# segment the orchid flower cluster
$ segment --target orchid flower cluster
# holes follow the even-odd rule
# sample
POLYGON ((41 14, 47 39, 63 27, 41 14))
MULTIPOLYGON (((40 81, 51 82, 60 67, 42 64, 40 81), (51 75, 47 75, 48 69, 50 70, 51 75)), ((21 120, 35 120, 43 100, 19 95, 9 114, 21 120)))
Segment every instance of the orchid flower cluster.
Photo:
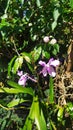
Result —
MULTIPOLYGON (((56 68, 60 63, 60 61, 58 60, 53 59, 55 58, 50 58, 48 62, 47 63, 44 61, 40 60, 38 64, 40 65, 42 69, 39 73, 40 74, 44 75, 42 76, 45 77, 49 74, 51 77, 55 77, 56 75, 56 68)), ((30 80, 34 82, 38 82, 38 81, 30 77, 29 74, 25 73, 24 75, 23 71, 18 71, 17 75, 20 76, 19 81, 18 79, 18 84, 24 86, 26 85, 27 80, 30 80)), ((43 39, 44 42, 47 43, 49 42, 49 44, 53 45, 58 42, 55 40, 57 39, 53 38, 53 36, 45 36, 43 39)))
MULTIPOLYGON (((44 74, 43 75, 45 78, 48 74, 52 77, 55 77, 56 75, 56 69, 55 68, 60 64, 59 60, 54 60, 52 57, 48 62, 47 64, 45 61, 39 61, 39 65, 43 66, 42 67, 42 71, 41 69, 40 74, 44 74)), ((18 79, 18 84, 24 86, 26 85, 27 80, 30 80, 34 82, 36 82, 38 81, 30 77, 27 73, 23 74, 23 71, 18 71, 17 75, 20 76, 19 81, 18 79)))

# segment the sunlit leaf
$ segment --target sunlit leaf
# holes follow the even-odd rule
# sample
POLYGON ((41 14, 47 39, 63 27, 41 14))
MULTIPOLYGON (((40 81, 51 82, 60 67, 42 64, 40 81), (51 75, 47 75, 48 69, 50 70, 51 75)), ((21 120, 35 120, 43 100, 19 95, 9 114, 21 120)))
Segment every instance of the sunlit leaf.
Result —
POLYGON ((38 97, 37 96, 33 98, 33 102, 31 106, 29 114, 26 120, 25 124, 23 128, 23 130, 27 130, 29 127, 29 130, 32 130, 32 126, 34 123, 34 121, 36 125, 38 130, 47 130, 46 126, 46 122, 44 117, 42 109, 41 109, 39 104, 38 97), (30 128, 29 126, 30 124, 30 128), (28 124, 29 124, 29 125, 28 126, 28 124))
POLYGON ((41 2, 40 1, 42 0, 36 0, 37 7, 40 7, 41 6, 41 2))
POLYGON ((17 71, 20 67, 21 68, 23 62, 23 58, 24 57, 20 56, 15 60, 15 62, 12 68, 12 71, 15 75, 17 71))
POLYGON ((58 121, 60 121, 61 122, 63 118, 64 108, 63 107, 59 107, 58 113, 57 116, 58 121))
POLYGON ((22 90, 16 89, 17 88, 13 88, 3 87, 5 88, 0 88, 0 93, 4 93, 15 94, 22 93, 26 93, 22 90))
POLYGON ((54 130, 58 130, 57 129, 53 121, 52 120, 50 121, 52 128, 51 126, 51 130, 52 130, 53 127, 54 130))
POLYGON ((58 9, 56 8, 55 8, 53 13, 54 21, 52 24, 52 30, 54 30, 55 29, 57 25, 57 21, 60 15, 60 13, 58 9))
POLYGON ((14 99, 6 105, 8 106, 6 107, 13 107, 21 103, 26 102, 29 100, 19 99, 14 99))
POLYGON ((73 9, 73 0, 70 0, 70 5, 73 9))
POLYGON ((31 88, 25 88, 25 91, 24 91, 20 89, 20 90, 15 88, 11 88, 5 87, 4 88, 0 88, 0 93, 4 93, 15 94, 22 93, 29 94, 33 96, 32 92, 30 91, 32 91, 31 88))
POLYGON ((29 63, 31 63, 31 55, 29 53, 23 52, 21 54, 25 60, 29 63))
POLYGON ((59 9, 55 8, 53 14, 54 20, 57 21, 60 15, 59 9))
POLYGON ((66 110, 69 114, 72 119, 73 119, 73 102, 72 104, 71 102, 67 104, 66 109, 66 110))
POLYGON ((6 14, 9 6, 10 0, 7 0, 7 5, 5 10, 5 14, 6 14))
POLYGON ((35 93, 33 92, 32 88, 28 87, 28 88, 22 86, 14 82, 9 80, 7 83, 9 84, 7 85, 11 85, 10 86, 18 89, 24 93, 26 93, 32 95, 35 93))
POLYGON ((31 53, 32 58, 33 62, 36 62, 39 58, 41 54, 42 48, 40 47, 37 48, 36 46, 33 51, 31 53))

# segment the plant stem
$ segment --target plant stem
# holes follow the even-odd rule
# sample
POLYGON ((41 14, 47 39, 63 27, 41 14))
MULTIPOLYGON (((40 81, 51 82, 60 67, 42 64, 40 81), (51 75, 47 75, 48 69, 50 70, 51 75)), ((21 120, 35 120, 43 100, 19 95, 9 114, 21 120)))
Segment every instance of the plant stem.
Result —
POLYGON ((49 90, 49 95, 50 103, 53 103, 54 101, 54 90, 53 85, 53 81, 52 77, 50 77, 50 81, 49 86, 50 87, 49 90))

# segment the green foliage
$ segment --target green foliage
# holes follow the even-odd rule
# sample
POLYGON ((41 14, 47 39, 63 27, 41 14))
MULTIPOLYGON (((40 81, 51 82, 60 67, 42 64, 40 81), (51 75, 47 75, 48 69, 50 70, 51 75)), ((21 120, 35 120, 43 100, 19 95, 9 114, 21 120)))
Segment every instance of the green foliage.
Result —
POLYGON ((12 71, 15 75, 17 71, 20 67, 21 68, 23 62, 23 58, 24 57, 20 56, 15 60, 15 63, 12 69, 12 71))
POLYGON ((35 62, 38 60, 41 54, 42 48, 40 47, 36 48, 33 48, 35 49, 31 52, 32 60, 35 62))
POLYGON ((9 80, 7 83, 11 86, 11 87, 16 88, 16 92, 18 90, 20 91, 18 92, 27 93, 33 96, 34 93, 33 92, 32 88, 28 87, 29 88, 25 88, 20 85, 18 85, 18 84, 14 82, 9 80))
POLYGON ((58 8, 55 8, 53 14, 54 22, 52 24, 52 30, 54 30, 55 29, 57 25, 57 21, 60 15, 59 10, 58 8))
POLYGON ((23 130, 28 130, 26 129, 32 130, 32 127, 33 123, 36 123, 37 129, 40 130, 47 130, 46 125, 46 123, 44 117, 43 112, 39 105, 38 97, 34 97, 33 100, 32 104, 29 115, 28 116, 26 120, 25 124, 23 128, 23 130))
POLYGON ((0 120, 0 129, 2 130, 7 129, 5 130, 9 129, 8 130, 15 128, 13 129, 20 129, 22 126, 22 122, 23 124, 22 119, 23 118, 19 118, 17 114, 14 112, 8 111, 1 108, 0 109, 0 115, 1 113, 0 120), (15 124, 15 126, 14 127, 11 125, 15 124))
POLYGON ((59 0, 61 1, 55 0, 35 0, 1 0, 0 3, 0 129, 3 130, 14 130, 12 129, 19 130, 55 130, 65 128, 67 123, 67 119, 73 120, 73 104, 68 102, 65 106, 61 106, 57 103, 55 99, 54 84, 53 78, 48 75, 45 77, 40 73, 42 69, 42 67, 38 64, 40 60, 45 61, 46 64, 50 58, 60 59, 62 56, 66 55, 67 49, 73 34, 71 34, 72 25, 73 17, 72 18, 73 12, 73 0, 59 0), (24 71, 23 75, 27 74, 28 75, 25 87, 21 85, 18 84, 18 80, 22 77, 17 75, 18 70, 24 71), (43 38, 46 36, 50 37, 48 42, 44 42, 43 38), (52 38, 53 39, 57 40, 57 43, 53 44, 51 44, 51 43, 52 38), (69 116, 67 117, 64 115, 68 114, 69 116), (21 113, 22 116, 20 116, 20 111, 21 113))
POLYGON ((71 0, 70 1, 70 5, 73 9, 73 1, 71 0))

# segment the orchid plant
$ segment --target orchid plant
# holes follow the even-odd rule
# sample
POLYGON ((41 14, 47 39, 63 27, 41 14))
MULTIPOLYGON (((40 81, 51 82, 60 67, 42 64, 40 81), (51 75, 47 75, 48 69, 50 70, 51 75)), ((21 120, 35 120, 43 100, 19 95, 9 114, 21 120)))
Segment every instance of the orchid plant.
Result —
MULTIPOLYGON (((29 99, 30 102, 32 102, 32 105, 30 106, 30 110, 25 122, 24 126, 22 130, 27 130, 30 126, 30 130, 32 129, 33 122, 35 123, 38 129, 39 130, 47 130, 46 119, 45 121, 44 112, 42 106, 45 107, 47 114, 49 117, 48 112, 48 108, 46 105, 48 102, 52 104, 53 102, 54 104, 54 92, 53 79, 56 75, 56 66, 57 68, 60 64, 60 61, 57 59, 52 57, 54 56, 53 53, 50 53, 51 51, 52 50, 56 52, 55 54, 55 56, 58 51, 58 45, 56 39, 51 36, 45 36, 43 39, 43 46, 41 43, 41 45, 36 47, 29 53, 23 52, 19 54, 19 52, 17 52, 18 56, 13 57, 13 58, 10 63, 8 67, 8 77, 11 78, 11 74, 12 74, 17 77, 15 78, 18 80, 17 83, 13 81, 8 80, 8 85, 12 87, 11 90, 8 88, 6 89, 5 87, 4 91, 6 91, 10 93, 12 92, 16 94, 17 93, 21 93, 29 95, 33 97, 33 100, 29 99), (42 91, 42 87, 41 83, 43 79, 44 82, 48 77, 49 79, 49 85, 47 80, 47 87, 48 95, 45 94, 45 91, 42 91), (26 67, 25 69, 24 60, 27 66, 29 71, 27 73, 27 71, 26 67), (44 93, 46 96, 46 102, 44 99, 44 93), (41 106, 40 107, 40 102, 43 105, 41 106), (23 69, 23 64, 24 66, 24 72, 23 69), (44 124, 42 128, 42 123, 44 124), (42 80, 39 79, 41 78, 42 80), (29 120, 30 118, 31 120, 29 120), (30 121, 32 120, 32 122, 30 121)), ((8 108, 13 107, 18 104, 27 101, 23 98, 19 99, 16 99, 7 104, 8 108)))

